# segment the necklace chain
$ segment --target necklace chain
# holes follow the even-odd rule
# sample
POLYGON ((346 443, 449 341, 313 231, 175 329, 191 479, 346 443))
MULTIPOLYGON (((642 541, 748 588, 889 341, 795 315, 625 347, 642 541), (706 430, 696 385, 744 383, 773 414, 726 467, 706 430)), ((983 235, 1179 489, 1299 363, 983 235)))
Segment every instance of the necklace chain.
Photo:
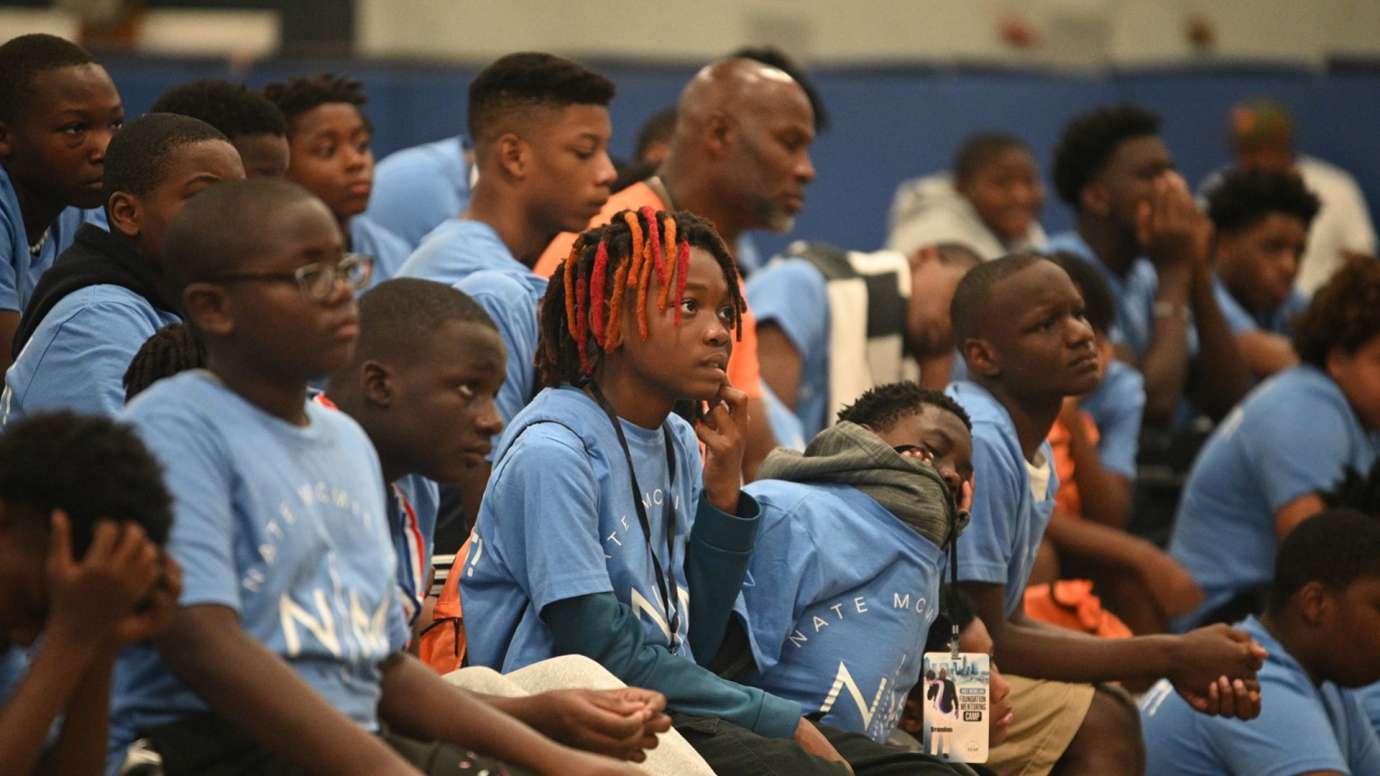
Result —
POLYGON ((51 230, 51 226, 47 229, 45 229, 38 242, 29 246, 29 252, 31 257, 36 257, 41 253, 49 238, 51 230))

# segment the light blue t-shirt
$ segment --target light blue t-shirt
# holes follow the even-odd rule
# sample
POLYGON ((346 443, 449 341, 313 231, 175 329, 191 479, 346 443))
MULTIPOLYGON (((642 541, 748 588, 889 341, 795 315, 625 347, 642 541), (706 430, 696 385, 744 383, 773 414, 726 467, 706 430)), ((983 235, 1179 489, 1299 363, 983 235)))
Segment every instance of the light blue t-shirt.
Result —
MULTIPOLYGON (((1118 275, 1102 262, 1076 231, 1068 231, 1052 235, 1041 252, 1048 254, 1063 251, 1073 253, 1086 261, 1102 274, 1116 303, 1116 320, 1109 335, 1114 342, 1126 345, 1138 358, 1147 351, 1153 339, 1154 325, 1154 305, 1158 288, 1158 275, 1155 266, 1148 258, 1142 257, 1134 260, 1125 275, 1118 275)), ((1197 329, 1190 326, 1186 338, 1189 357, 1194 357, 1198 350, 1197 329)))
POLYGON ((1292 320, 1308 306, 1308 298, 1292 287, 1288 296, 1280 306, 1267 313, 1256 314, 1249 311, 1234 297, 1221 279, 1214 276, 1214 296, 1233 335, 1257 330, 1288 337, 1292 331, 1292 320))
POLYGON ((448 219, 458 217, 466 208, 470 199, 469 169, 463 156, 467 145, 462 135, 441 140, 398 150, 378 162, 375 168, 372 193, 366 215, 401 238, 411 249, 415 249, 433 229, 448 219))
MULTIPOLYGON (((288 664, 328 702, 368 731, 377 731, 381 685, 380 662, 405 646, 408 636, 395 581, 397 559, 390 541, 382 475, 376 453, 362 429, 345 414, 307 401, 308 426, 294 426, 253 406, 201 369, 160 381, 132 401, 122 418, 132 424, 163 466, 175 504, 174 522, 167 549, 183 568, 182 606, 217 605, 235 610, 245 631, 288 664)), ((152 647, 127 648, 117 663, 111 718, 112 764, 143 727, 171 722, 206 708, 203 702, 169 673, 152 647)))
POLYGON ((769 323, 778 326, 800 355, 801 367, 794 414, 799 419, 803 438, 811 439, 828 425, 830 308, 826 280, 817 268, 805 259, 794 258, 777 261, 753 274, 746 284, 748 302, 759 327, 769 323))
POLYGON ((676 470, 673 486, 668 475, 663 430, 642 428, 621 418, 651 529, 652 559, 631 496, 632 488, 624 455, 608 416, 595 401, 576 388, 565 386, 542 391, 508 426, 497 447, 497 457, 472 536, 474 541, 460 585, 467 619, 483 625, 468 631, 470 662, 508 672, 553 656, 552 636, 539 614, 549 604, 581 596, 611 592, 640 619, 646 641, 693 659, 687 639, 689 598, 685 570, 686 547, 702 486, 701 463, 696 436, 687 422, 673 414, 664 422, 671 432, 676 470), (670 619, 652 563, 673 575, 678 593, 678 630, 672 646, 670 619), (676 523, 669 560, 663 510, 669 498, 676 523))
POLYGON ((398 275, 398 271, 409 255, 411 248, 404 240, 373 220, 366 213, 351 218, 349 225, 350 251, 371 256, 375 261, 368 288, 370 288, 398 275))
POLYGON ((1380 683, 1376 683, 1357 691, 1358 695, 1367 714, 1378 734, 1380 734, 1380 683))
POLYGON ((1205 602, 1198 610, 1175 621, 1175 628, 1186 629, 1239 593, 1269 582, 1273 577, 1277 543, 1274 519, 1277 511, 1300 496, 1329 489, 1341 479, 1345 465, 1365 473, 1380 452, 1380 434, 1365 428, 1338 386, 1326 374, 1307 364, 1284 371, 1260 384, 1216 428, 1193 465, 1178 509, 1168 552, 1187 568, 1206 594, 1205 602))
POLYGON ((71 207, 64 208, 50 227, 47 238, 37 256, 32 255, 16 192, 6 169, 0 164, 0 310, 23 312, 39 280, 59 255, 71 245, 86 216, 86 211, 71 207))
POLYGON ((498 410, 506 424, 537 394, 538 386, 534 363, 539 335, 537 313, 548 282, 516 260, 492 227, 480 221, 452 218, 434 230, 401 268, 400 276, 421 278, 447 284, 468 294, 493 318, 507 353, 505 380, 497 398, 498 410))
POLYGON ((974 491, 969 523, 958 543, 958 580, 1005 585, 1005 612, 1008 618, 1023 608, 1024 591, 1046 527, 1053 511, 1057 481, 1049 442, 1042 442, 1037 455, 1049 477, 1041 500, 1032 493, 1030 466, 1024 457, 1014 424, 1004 406, 986 389, 973 382, 955 382, 945 389, 967 412, 972 422, 974 491))
POLYGON ((1305 773, 1324 772, 1363 776, 1380 775, 1380 742, 1354 691, 1344 690, 1329 682, 1316 686, 1301 666, 1253 616, 1238 624, 1270 653, 1258 675, 1263 701, 1259 717, 1249 721, 1205 715, 1194 711, 1166 680, 1161 680, 1139 701, 1146 746, 1148 776, 1298 776, 1305 773))
POLYGON ((928 630, 937 613, 939 584, 945 564, 943 552, 867 495, 847 485, 812 485, 761 479, 744 488, 761 506, 760 532, 737 611, 745 618, 756 668, 740 681, 801 704, 802 714, 824 713, 823 722, 885 742, 901 717, 908 693, 918 679, 928 630))
POLYGON ((1110 363, 1103 378, 1096 388, 1080 400, 1080 407, 1091 416, 1099 432, 1098 453, 1103 467, 1134 480, 1137 474, 1136 460, 1146 398, 1143 376, 1132 366, 1114 358, 1110 363))
POLYGON ((62 409, 94 414, 114 415, 126 404, 123 377, 132 359, 147 339, 163 326, 181 320, 175 313, 155 307, 143 296, 122 286, 106 284, 84 287, 64 297, 47 313, 6 374, 4 394, 0 401, 0 417, 6 425, 36 411, 62 409))
POLYGON ((438 484, 419 475, 408 475, 391 484, 386 493, 389 516, 389 530, 398 560, 397 578, 405 619, 410 624, 414 623, 421 610, 429 591, 427 586, 430 579, 432 552, 440 500, 438 484))

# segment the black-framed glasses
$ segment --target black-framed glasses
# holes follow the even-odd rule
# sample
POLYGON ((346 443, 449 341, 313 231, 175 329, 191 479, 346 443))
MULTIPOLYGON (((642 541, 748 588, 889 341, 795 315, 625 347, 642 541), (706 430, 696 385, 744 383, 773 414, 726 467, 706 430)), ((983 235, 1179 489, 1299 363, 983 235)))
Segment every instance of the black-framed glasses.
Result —
POLYGON ((361 254, 347 254, 338 263, 316 262, 305 265, 292 272, 251 272, 225 273, 204 279, 206 282, 223 283, 250 282, 291 282, 296 284, 304 297, 311 301, 322 302, 330 297, 338 282, 342 281, 353 290, 358 290, 366 286, 371 278, 375 261, 373 257, 361 254))

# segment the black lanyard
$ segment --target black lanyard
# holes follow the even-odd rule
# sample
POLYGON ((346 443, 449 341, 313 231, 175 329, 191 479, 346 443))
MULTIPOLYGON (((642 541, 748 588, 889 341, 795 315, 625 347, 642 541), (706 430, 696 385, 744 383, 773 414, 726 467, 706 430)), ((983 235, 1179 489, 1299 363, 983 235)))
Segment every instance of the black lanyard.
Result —
POLYGON ((627 466, 634 504, 659 589, 665 605, 670 634, 670 648, 672 652, 677 648, 679 625, 678 587, 672 567, 676 519, 673 506, 675 473, 675 455, 671 433, 663 422, 662 429, 666 452, 670 489, 663 497, 663 519, 666 536, 666 556, 667 568, 664 572, 656 556, 651 537, 652 531, 628 444, 621 423, 595 382, 587 383, 591 394, 608 416, 619 441, 627 466))
POLYGON ((961 520, 956 501, 958 494, 951 493, 946 485, 944 489, 947 497, 950 526, 948 542, 950 573, 950 584, 944 605, 947 610, 946 615, 951 625, 951 636, 949 644, 951 656, 957 659, 959 652, 960 628, 954 616, 958 593, 957 567, 958 563, 957 542, 961 520))

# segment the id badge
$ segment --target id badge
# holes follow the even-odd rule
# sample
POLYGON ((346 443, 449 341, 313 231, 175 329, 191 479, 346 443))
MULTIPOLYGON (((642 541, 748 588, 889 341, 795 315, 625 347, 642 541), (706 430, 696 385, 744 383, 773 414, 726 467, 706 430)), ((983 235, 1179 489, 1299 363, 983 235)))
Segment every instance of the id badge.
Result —
POLYGON ((953 653, 945 651, 925 653, 921 678, 924 688, 922 741, 923 751, 933 756, 965 763, 984 763, 988 760, 990 696, 990 655, 978 653, 953 653))

